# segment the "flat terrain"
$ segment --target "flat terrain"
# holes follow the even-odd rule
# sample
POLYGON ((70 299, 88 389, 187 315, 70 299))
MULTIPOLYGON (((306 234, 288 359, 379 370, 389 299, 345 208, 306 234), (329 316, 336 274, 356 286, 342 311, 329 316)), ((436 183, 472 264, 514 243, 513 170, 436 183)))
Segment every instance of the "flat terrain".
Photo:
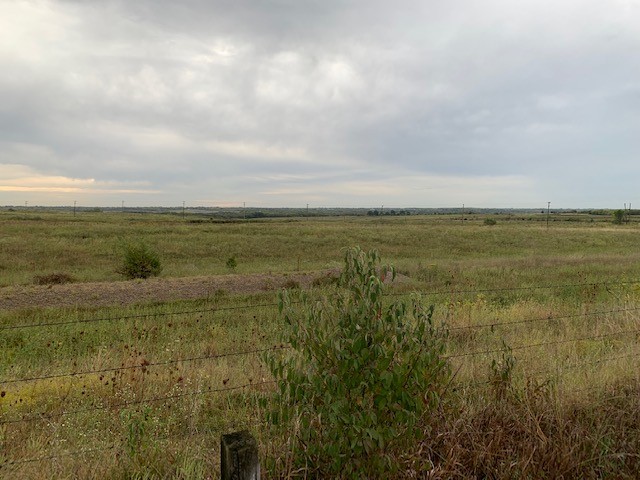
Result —
POLYGON ((270 478, 292 478, 295 470, 291 456, 294 425, 272 426, 264 417, 275 387, 264 353, 279 354, 287 327, 278 310, 278 292, 285 286, 315 302, 336 292, 331 278, 342 268, 343 248, 356 245, 380 251, 383 263, 395 264, 400 281, 388 285, 384 302, 405 301, 415 294, 434 308, 433 321, 448 328, 445 358, 454 375, 440 410, 424 421, 424 444, 393 457, 403 478, 470 478, 638 478, 640 474, 640 365, 640 224, 613 225, 608 217, 552 214, 548 229, 545 216, 494 215, 497 225, 486 225, 483 216, 442 216, 298 218, 218 221, 204 217, 154 214, 18 212, 0 212, 0 478, 217 478, 219 463, 216 444, 220 434, 247 428, 259 439, 265 475, 270 478), (146 280, 125 280, 118 273, 125 245, 143 242, 159 254, 163 269, 160 276, 146 280), (37 285, 41 278, 60 274, 71 283, 37 285))
MULTIPOLYGON (((621 274, 640 276, 638 237, 640 230, 637 223, 615 226, 605 217, 596 221, 591 217, 557 215, 546 229, 545 216, 496 216, 497 226, 484 225, 482 216, 469 217, 464 223, 454 216, 295 218, 218 222, 203 218, 194 218, 171 215, 140 215, 109 213, 85 213, 74 216, 69 213, 30 212, 26 213, 0 211, 0 287, 33 284, 35 276, 56 273, 68 274, 78 282, 97 282, 123 280, 117 272, 125 245, 142 241, 159 253, 163 265, 162 278, 176 278, 230 274, 259 274, 319 271, 339 267, 342 261, 342 248, 357 245, 366 250, 377 249, 385 261, 408 273, 427 268, 464 276, 475 283, 502 279, 502 274, 522 267, 528 272, 516 272, 520 278, 527 274, 540 277, 531 281, 553 281, 561 274, 566 277, 581 272, 602 281, 604 276, 616 278, 621 274), (232 272, 226 265, 230 258, 236 258, 237 266, 232 272)), ((510 284, 513 278, 503 279, 510 284)))
POLYGON ((72 307, 81 308, 88 307, 125 306, 137 304, 172 302, 183 300, 206 299, 222 292, 234 295, 276 291, 289 286, 308 288, 314 280, 333 273, 329 271, 324 273, 257 274, 184 277, 186 278, 153 278, 145 280, 75 283, 56 285, 37 285, 5 287, 0 290, 0 310, 29 308, 72 307))

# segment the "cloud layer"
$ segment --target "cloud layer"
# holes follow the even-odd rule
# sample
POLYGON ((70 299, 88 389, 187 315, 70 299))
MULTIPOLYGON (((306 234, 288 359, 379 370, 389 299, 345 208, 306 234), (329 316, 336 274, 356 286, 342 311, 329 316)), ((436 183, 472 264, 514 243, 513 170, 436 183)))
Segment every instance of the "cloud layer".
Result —
POLYGON ((640 172, 640 3, 636 1, 497 1, 477 2, 411 1, 389 2, 275 1, 268 2, 139 0, 135 1, 58 1, 4 2, 0 10, 0 204, 71 204, 75 199, 87 205, 181 205, 243 204, 261 206, 449 206, 463 203, 476 206, 537 207, 551 201, 559 207, 613 206, 634 200, 635 179, 640 172))

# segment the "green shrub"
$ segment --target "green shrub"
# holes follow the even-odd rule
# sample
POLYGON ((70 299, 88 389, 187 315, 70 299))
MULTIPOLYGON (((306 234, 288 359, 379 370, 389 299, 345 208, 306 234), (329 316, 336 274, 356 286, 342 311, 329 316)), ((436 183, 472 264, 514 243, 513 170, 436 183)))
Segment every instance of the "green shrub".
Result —
POLYGON ((124 256, 123 261, 117 272, 129 279, 146 279, 152 276, 156 276, 160 274, 162 270, 161 262, 158 254, 142 242, 137 244, 126 244, 124 247, 124 256))
POLYGON ((232 256, 228 258, 226 262, 226 267, 231 271, 235 271, 235 270, 237 267, 237 261, 235 256, 232 256))
POLYGON ((484 225, 492 226, 497 224, 497 222, 495 219, 491 218, 485 218, 484 223, 484 225))
POLYGON ((625 218, 625 211, 621 209, 613 211, 613 218, 612 222, 615 224, 621 224, 624 222, 625 218))
POLYGON ((447 330, 435 325, 432 319, 433 307, 424 308, 418 298, 385 305, 383 299, 385 276, 395 274, 391 267, 379 268, 379 258, 376 252, 365 253, 357 247, 346 250, 344 269, 337 288, 319 301, 313 301, 305 294, 300 295, 301 303, 292 301, 287 290, 281 294, 280 308, 289 329, 285 339, 293 349, 286 356, 267 356, 267 362, 279 386, 276 402, 279 409, 271 413, 271 422, 289 427, 297 425, 294 461, 312 477, 387 478, 394 470, 394 453, 415 443, 420 436, 423 417, 437 406, 449 378, 449 366, 443 358, 447 330))

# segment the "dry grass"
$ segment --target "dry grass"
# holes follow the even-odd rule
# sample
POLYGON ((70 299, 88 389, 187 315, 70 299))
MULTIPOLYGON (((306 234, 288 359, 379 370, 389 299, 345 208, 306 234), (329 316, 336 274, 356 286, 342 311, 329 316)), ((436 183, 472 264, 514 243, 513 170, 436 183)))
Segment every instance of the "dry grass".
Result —
MULTIPOLYGON (((0 263, 12 283, 28 283, 38 271, 65 271, 81 280, 113 278, 111 245, 121 231, 140 236, 165 252, 165 276, 226 273, 225 259, 237 254, 239 272, 308 270, 336 266, 342 245, 357 244, 381 248, 384 260, 397 264, 407 279, 394 287, 394 296, 421 290, 425 302, 436 305, 434 318, 450 326, 448 355, 455 375, 438 414, 424 421, 424 442, 396 454, 399 478, 636 478, 640 477, 639 372, 640 290, 634 281, 640 271, 636 228, 581 224, 546 231, 536 224, 460 225, 424 218, 319 220, 215 225, 187 223, 156 217, 118 221, 97 214, 90 218, 45 217, 31 221, 2 217, 7 249, 0 254, 0 263), (51 227, 59 244, 46 243, 28 251, 12 238, 36 236, 51 227), (24 274, 17 271, 12 255, 30 265, 24 274)), ((273 292, 236 295, 219 292, 206 299, 114 307, 26 308, 0 313, 0 423, 0 466, 0 478, 215 478, 218 470, 217 439, 221 433, 248 427, 259 439, 264 470, 269 478, 305 476, 291 461, 290 441, 296 425, 276 427, 265 424, 263 410, 273 387, 259 354, 212 358, 220 354, 273 347, 283 326, 275 307, 242 307, 276 302, 273 292), (21 324, 112 319, 30 329, 10 328, 21 324), (54 375, 61 377, 22 382, 11 380, 54 375), (84 375, 77 372, 121 369, 84 375)), ((332 288, 334 275, 316 281, 315 289, 332 288)))
POLYGON ((34 276, 33 283, 37 285, 53 285, 69 283, 76 281, 73 276, 63 272, 57 272, 55 273, 34 276))
POLYGON ((527 478, 571 479, 576 478, 637 478, 640 468, 640 457, 638 453, 640 445, 640 402, 640 386, 636 381, 632 386, 625 383, 608 388, 585 391, 581 398, 559 399, 557 391, 548 385, 531 384, 505 398, 488 395, 484 402, 459 399, 445 406, 438 417, 430 420, 424 442, 418 449, 420 455, 409 455, 405 460, 405 475, 432 478, 494 478, 498 479, 527 478))

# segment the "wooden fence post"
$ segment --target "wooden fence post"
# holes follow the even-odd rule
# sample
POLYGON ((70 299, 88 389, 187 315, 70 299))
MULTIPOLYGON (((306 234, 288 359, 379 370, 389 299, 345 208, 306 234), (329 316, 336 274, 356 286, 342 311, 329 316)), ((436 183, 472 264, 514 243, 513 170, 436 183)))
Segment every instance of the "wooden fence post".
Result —
POLYGON ((260 480, 260 466, 259 462, 257 441, 247 430, 222 435, 221 440, 221 480, 260 480))

